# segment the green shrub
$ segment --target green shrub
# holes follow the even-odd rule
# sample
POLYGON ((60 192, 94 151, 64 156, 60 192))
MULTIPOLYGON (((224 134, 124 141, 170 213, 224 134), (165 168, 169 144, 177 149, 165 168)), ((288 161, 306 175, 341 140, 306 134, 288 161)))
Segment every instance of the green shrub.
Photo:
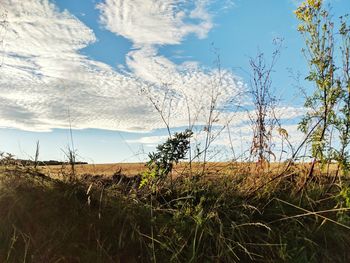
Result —
POLYGON ((176 133, 171 137, 167 139, 165 143, 158 145, 156 149, 157 151, 149 154, 149 159, 150 159, 147 163, 148 170, 143 174, 141 183, 140 188, 151 181, 164 179, 173 169, 173 165, 178 163, 180 160, 184 160, 188 151, 190 146, 190 142, 189 140, 194 133, 188 129, 183 132, 176 133))

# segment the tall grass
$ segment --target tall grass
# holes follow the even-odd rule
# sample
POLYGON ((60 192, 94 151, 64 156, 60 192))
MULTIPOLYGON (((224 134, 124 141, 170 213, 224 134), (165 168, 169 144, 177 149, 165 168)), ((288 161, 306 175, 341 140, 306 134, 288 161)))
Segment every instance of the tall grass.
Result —
POLYGON ((348 192, 333 188, 331 192, 325 193, 328 185, 317 182, 311 182, 307 192, 298 193, 294 182, 290 180, 282 180, 261 190, 252 198, 247 198, 247 194, 241 190, 246 182, 238 176, 222 178, 221 180, 207 180, 199 178, 177 178, 170 188, 170 181, 156 189, 131 189, 127 196, 120 187, 110 183, 85 181, 64 182, 33 176, 18 172, 2 175, 0 185, 0 262, 350 262, 350 223, 347 202, 349 198, 348 192))

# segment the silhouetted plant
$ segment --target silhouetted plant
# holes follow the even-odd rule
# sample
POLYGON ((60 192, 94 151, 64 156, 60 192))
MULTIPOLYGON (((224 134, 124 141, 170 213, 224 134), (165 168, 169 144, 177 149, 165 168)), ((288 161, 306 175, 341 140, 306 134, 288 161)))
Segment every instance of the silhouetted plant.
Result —
POLYGON ((34 169, 37 169, 37 167, 39 163, 40 146, 40 142, 38 140, 36 144, 36 149, 34 159, 34 169))
POLYGON ((145 172, 142 177, 141 186, 146 184, 150 181, 158 179, 162 179, 168 175, 173 170, 173 165, 178 163, 181 160, 185 159, 190 146, 190 139, 193 134, 192 130, 186 129, 184 132, 176 133, 171 137, 168 138, 166 142, 157 146, 156 151, 149 154, 149 160, 146 165, 148 167, 148 171, 145 172))
POLYGON ((251 94, 254 107, 253 115, 249 115, 253 128, 253 140, 250 152, 253 157, 257 159, 258 163, 262 164, 265 162, 269 162, 272 156, 276 159, 275 155, 272 151, 272 133, 277 123, 277 120, 274 113, 276 106, 277 100, 272 91, 272 80, 271 76, 275 65, 279 57, 282 43, 283 41, 275 38, 274 43, 276 47, 272 55, 271 63, 267 63, 264 53, 260 52, 258 54, 255 58, 250 58, 249 61, 252 73, 250 83, 250 94, 251 94))

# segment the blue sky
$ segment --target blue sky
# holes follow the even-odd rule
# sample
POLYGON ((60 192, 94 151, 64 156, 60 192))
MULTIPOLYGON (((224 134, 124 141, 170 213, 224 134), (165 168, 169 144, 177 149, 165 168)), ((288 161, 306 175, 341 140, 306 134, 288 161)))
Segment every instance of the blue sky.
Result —
MULTIPOLYGON (((297 137, 296 122, 302 111, 303 99, 290 72, 306 74, 306 64, 300 51, 303 46, 302 39, 296 30, 297 22, 293 14, 298 2, 291 0, 197 0, 187 1, 165 0, 54 0, 5 0, 0 3, 1 10, 7 14, 7 26, 0 36, 3 40, 1 54, 3 58, 0 79, 1 100, 0 113, 0 150, 13 153, 23 159, 34 155, 36 140, 40 141, 41 159, 64 159, 64 151, 69 143, 69 122, 73 127, 74 141, 80 160, 97 163, 114 162, 127 162, 144 160, 146 153, 165 138, 166 132, 159 116, 148 99, 149 95, 160 102, 170 89, 173 94, 170 123, 174 131, 183 129, 187 124, 186 100, 191 102, 191 112, 198 111, 197 126, 204 125, 207 112, 197 110, 208 103, 208 93, 219 77, 215 61, 217 52, 220 57, 222 71, 224 75, 219 104, 223 105, 234 98, 236 103, 247 105, 247 99, 242 96, 248 82, 249 58, 257 53, 258 49, 270 57, 273 50, 272 40, 276 38, 284 38, 282 52, 273 77, 273 87, 281 101, 279 106, 282 119, 286 128, 297 137)), ((250 130, 246 115, 232 111, 221 114, 219 125, 225 125, 230 118, 230 130, 236 138, 234 144, 242 148, 242 139, 248 147, 250 130)), ((350 12, 350 4, 348 0, 331 1, 334 18, 350 12)), ((217 145, 227 146, 227 137, 218 139, 217 145)), ((169 111, 170 101, 167 97, 163 111, 169 111)), ((310 90, 307 83, 301 82, 310 90)))

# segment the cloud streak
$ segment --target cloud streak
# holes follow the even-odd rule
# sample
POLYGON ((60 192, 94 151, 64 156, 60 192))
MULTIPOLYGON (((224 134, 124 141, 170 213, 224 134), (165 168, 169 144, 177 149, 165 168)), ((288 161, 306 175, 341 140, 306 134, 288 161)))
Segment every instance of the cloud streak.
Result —
POLYGON ((200 38, 204 38, 213 26, 212 17, 206 10, 207 1, 202 0, 196 1, 172 0, 136 0, 132 1, 124 0, 106 0, 105 2, 98 5, 98 7, 101 11, 101 21, 106 27, 110 31, 126 38, 133 42, 135 47, 142 47, 146 45, 161 45, 180 44, 185 36, 191 34, 195 34, 200 38), (195 20, 195 23, 187 23, 186 20, 195 20))

